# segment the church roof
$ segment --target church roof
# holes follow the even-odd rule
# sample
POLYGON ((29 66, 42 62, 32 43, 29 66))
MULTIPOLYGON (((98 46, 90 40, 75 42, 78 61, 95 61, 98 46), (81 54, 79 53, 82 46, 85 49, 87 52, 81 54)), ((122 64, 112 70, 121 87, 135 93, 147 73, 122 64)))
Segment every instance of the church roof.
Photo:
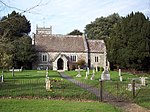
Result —
POLYGON ((64 35, 66 36, 62 35, 47 35, 39 34, 35 34, 35 44, 37 51, 44 52, 82 52, 86 51, 86 48, 84 44, 85 43, 84 41, 84 37, 82 36, 78 36, 64 35))
POLYGON ((105 52, 106 48, 105 49, 105 44, 103 40, 88 40, 89 52, 105 52))

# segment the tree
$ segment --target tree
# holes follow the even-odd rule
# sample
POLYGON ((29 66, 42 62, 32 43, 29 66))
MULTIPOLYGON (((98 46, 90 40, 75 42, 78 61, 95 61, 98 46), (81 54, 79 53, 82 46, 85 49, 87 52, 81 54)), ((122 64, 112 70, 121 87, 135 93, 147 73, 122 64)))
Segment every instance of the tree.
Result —
MULTIPOLYGON (((11 14, 8 14, 8 16, 5 16, 1 19, 0 24, 0 41, 3 45, 2 49, 0 51, 1 55, 2 53, 1 57, 3 57, 1 62, 5 63, 6 61, 9 66, 9 67, 13 66, 18 68, 19 67, 23 66, 27 68, 29 68, 28 66, 33 62, 36 60, 36 55, 34 47, 31 43, 31 39, 28 35, 28 34, 30 31, 30 23, 26 18, 25 16, 15 12, 14 10, 11 14), (5 46, 6 44, 7 48, 5 46), (12 64, 9 64, 10 63, 12 64)), ((5 64, 0 64, 3 65, 5 64)))
POLYGON ((83 33, 76 29, 71 32, 67 34, 69 35, 82 35, 83 33))
POLYGON ((119 14, 114 13, 114 14, 107 16, 109 17, 104 17, 96 18, 95 21, 94 21, 89 24, 87 24, 84 31, 86 32, 84 33, 88 35, 86 36, 91 39, 104 39, 108 37, 110 37, 110 33, 112 32, 112 28, 113 28, 115 24, 121 21, 121 16, 120 18, 119 14))
POLYGON ((149 19, 145 17, 142 13, 138 12, 134 14, 133 11, 132 13, 128 15, 129 16, 123 18, 122 22, 117 24, 114 28, 112 33, 111 33, 110 37, 107 42, 107 56, 110 63, 116 66, 118 66, 122 68, 140 70, 150 70, 150 23, 149 19))

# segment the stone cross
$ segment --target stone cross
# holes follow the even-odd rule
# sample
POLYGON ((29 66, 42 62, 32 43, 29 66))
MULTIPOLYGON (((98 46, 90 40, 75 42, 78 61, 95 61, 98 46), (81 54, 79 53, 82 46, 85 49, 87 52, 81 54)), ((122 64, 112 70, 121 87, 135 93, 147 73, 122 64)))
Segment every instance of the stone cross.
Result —
POLYGON ((81 77, 80 71, 80 67, 78 65, 78 75, 77 73, 76 77, 81 77))

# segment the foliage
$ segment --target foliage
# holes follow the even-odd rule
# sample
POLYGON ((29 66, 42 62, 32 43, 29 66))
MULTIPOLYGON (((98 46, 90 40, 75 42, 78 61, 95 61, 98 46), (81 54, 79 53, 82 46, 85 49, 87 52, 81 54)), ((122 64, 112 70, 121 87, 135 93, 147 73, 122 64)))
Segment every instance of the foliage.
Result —
POLYGON ((107 39, 105 38, 110 37, 110 33, 112 32, 112 29, 116 23, 120 22, 121 20, 121 16, 120 18, 119 14, 115 13, 114 14, 107 16, 109 17, 104 17, 96 18, 95 21, 91 22, 91 23, 86 25, 85 30, 85 34, 87 34, 87 37, 91 39, 107 39))
POLYGON ((71 32, 67 34, 69 35, 82 35, 83 33, 76 29, 71 32))
POLYGON ((82 69, 84 67, 85 63, 86 63, 84 59, 81 59, 77 61, 77 65, 79 65, 82 69))
POLYGON ((4 16, 0 21, 0 43, 1 43, 0 47, 1 47, 0 51, 1 55, 0 66, 2 68, 6 68, 13 66, 17 68, 21 66, 24 66, 24 68, 28 65, 32 66, 31 65, 31 63, 36 60, 36 56, 34 47, 31 44, 31 39, 28 35, 31 29, 29 28, 31 27, 30 23, 26 18, 25 16, 15 12, 14 10, 11 14, 8 14, 8 16, 4 16))
POLYGON ((131 69, 142 70, 150 70, 150 23, 149 19, 145 17, 142 13, 138 12, 136 14, 132 13, 123 19, 121 23, 119 23, 115 26, 111 35, 107 42, 107 55, 109 62, 115 66, 119 66, 121 68, 131 69))

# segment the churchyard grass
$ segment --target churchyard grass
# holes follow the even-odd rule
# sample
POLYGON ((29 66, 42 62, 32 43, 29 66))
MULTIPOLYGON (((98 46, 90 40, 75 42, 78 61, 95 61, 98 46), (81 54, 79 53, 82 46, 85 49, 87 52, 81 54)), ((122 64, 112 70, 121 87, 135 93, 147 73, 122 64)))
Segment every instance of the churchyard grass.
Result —
MULTIPOLYGON (((126 100, 128 100, 136 102, 138 104, 150 109, 150 91, 150 76, 148 75, 134 75, 130 73, 122 73, 123 79, 123 80, 121 83, 119 80, 119 73, 116 71, 110 71, 110 75, 111 79, 110 81, 104 81, 103 88, 106 92, 107 91, 112 94, 118 97, 120 96, 126 100), (136 91, 136 95, 135 99, 133 99, 132 92, 127 90, 128 86, 128 84, 131 84, 133 78, 138 78, 142 76, 146 76, 148 77, 147 84, 149 84, 144 87, 143 85, 141 89, 136 91)), ((92 75, 92 70, 90 70, 90 76, 89 74, 88 79, 85 79, 85 71, 80 71, 80 73, 82 77, 77 77, 75 76, 79 73, 76 71, 66 71, 65 73, 73 78, 77 80, 83 81, 83 82, 88 84, 94 87, 100 88, 100 84, 99 80, 102 73, 103 72, 99 72, 101 71, 95 73, 95 77, 94 80, 90 80, 90 79, 92 75)), ((140 81, 138 80, 135 81, 138 83, 140 83, 140 81)))
POLYGON ((59 74, 55 71, 49 71, 49 75, 48 75, 51 80, 53 80, 52 84, 52 88, 50 91, 46 91, 45 82, 45 77, 46 71, 42 70, 41 71, 33 70, 26 70, 22 72, 15 72, 14 78, 13 76, 12 78, 11 72, 4 72, 4 83, 0 83, 0 97, 13 97, 11 98, 18 97, 24 97, 31 98, 35 97, 42 98, 53 98, 62 99, 66 98, 67 99, 86 100, 96 100, 96 99, 95 95, 94 95, 89 92, 85 91, 85 90, 80 88, 77 86, 66 80, 61 78, 59 74))
POLYGON ((57 100, 39 99, 6 99, 0 99, 0 112, 122 112, 119 109, 111 105, 103 103, 97 102, 81 102, 75 101, 61 100, 57 100))

